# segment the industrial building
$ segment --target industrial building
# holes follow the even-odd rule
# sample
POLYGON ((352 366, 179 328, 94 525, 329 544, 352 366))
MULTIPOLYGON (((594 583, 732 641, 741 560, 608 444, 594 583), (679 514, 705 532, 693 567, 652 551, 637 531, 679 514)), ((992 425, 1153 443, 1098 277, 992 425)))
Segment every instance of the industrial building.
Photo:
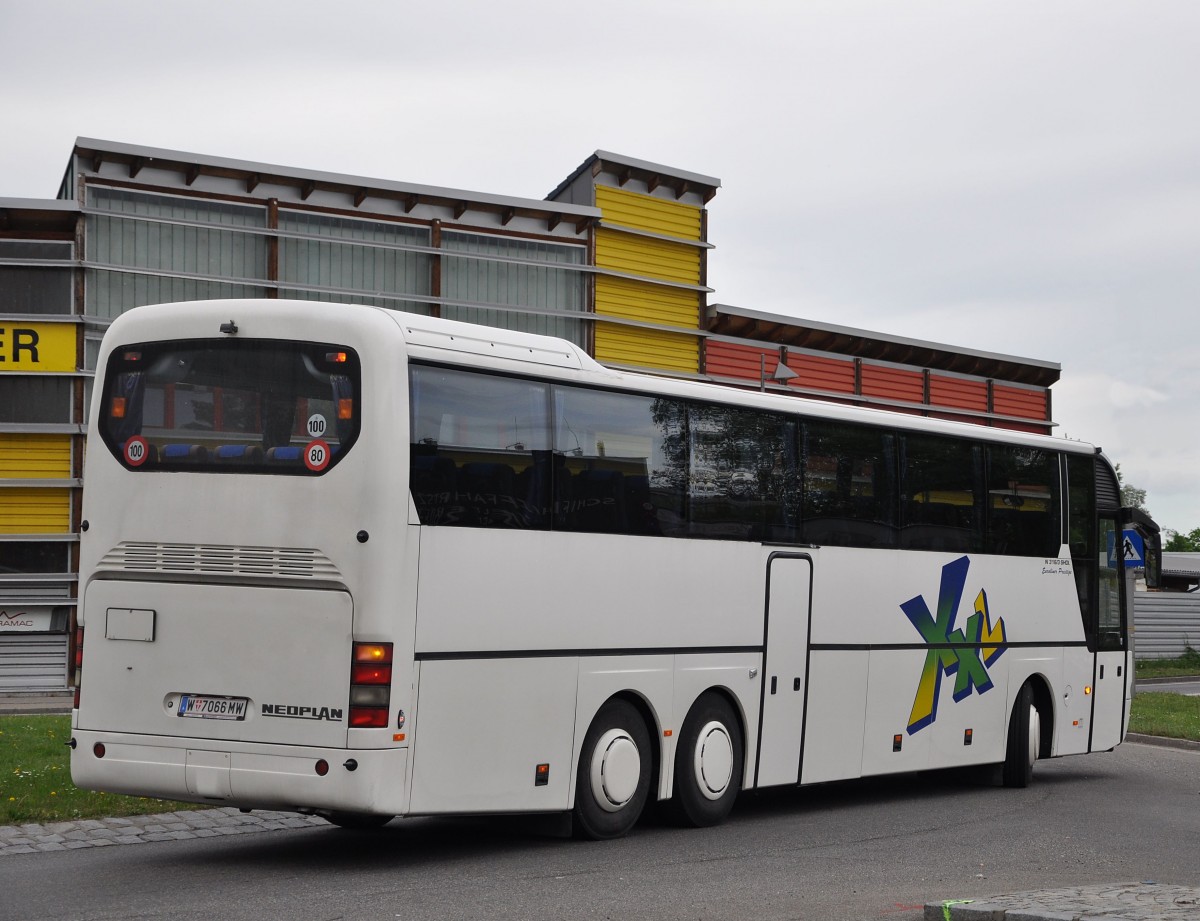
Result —
POLYGON ((0 198, 0 693, 65 689, 69 682, 78 567, 78 528, 87 412, 100 340, 110 320, 142 304, 220 297, 290 298, 361 303, 567 338, 610 366, 1034 432, 1052 431, 1050 388, 1059 378, 1059 365, 820 323, 714 302, 708 285, 709 231, 707 204, 721 187, 715 178, 602 151, 588 157, 542 200, 335 174, 82 138, 74 145, 57 198, 43 200, 0 198))

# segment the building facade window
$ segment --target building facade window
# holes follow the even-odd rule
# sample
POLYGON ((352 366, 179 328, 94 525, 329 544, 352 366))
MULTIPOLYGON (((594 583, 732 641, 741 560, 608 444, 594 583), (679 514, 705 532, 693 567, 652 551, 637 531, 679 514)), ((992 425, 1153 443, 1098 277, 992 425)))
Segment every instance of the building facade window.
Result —
POLYGON ((268 241, 263 231, 266 226, 266 207, 261 207, 90 186, 87 192, 85 313, 111 319, 133 307, 147 304, 213 298, 264 297, 268 288, 253 282, 267 279, 268 241))

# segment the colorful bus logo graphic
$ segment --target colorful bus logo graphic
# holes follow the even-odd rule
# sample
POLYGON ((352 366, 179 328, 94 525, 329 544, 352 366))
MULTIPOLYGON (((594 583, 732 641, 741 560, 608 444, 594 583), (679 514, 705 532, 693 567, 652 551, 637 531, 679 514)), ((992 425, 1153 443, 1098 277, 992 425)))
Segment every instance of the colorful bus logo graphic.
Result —
POLYGON ((908 723, 907 731, 910 736, 936 720, 942 675, 954 675, 953 700, 958 703, 975 691, 982 694, 994 687, 987 669, 1003 652, 1006 639, 1003 618, 997 618, 993 627, 986 592, 981 589, 974 602, 974 612, 967 619, 965 629, 954 629, 970 563, 969 558, 964 556, 945 565, 942 569, 936 618, 931 613, 923 595, 918 595, 899 606, 929 646, 908 723))

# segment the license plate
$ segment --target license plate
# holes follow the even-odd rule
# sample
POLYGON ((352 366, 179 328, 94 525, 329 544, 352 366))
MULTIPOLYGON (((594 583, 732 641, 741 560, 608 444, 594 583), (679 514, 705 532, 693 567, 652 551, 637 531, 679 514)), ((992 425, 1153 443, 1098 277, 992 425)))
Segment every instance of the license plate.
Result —
POLYGON ((177 716, 184 717, 231 720, 244 720, 248 707, 248 699, 242 698, 186 694, 181 696, 177 716))

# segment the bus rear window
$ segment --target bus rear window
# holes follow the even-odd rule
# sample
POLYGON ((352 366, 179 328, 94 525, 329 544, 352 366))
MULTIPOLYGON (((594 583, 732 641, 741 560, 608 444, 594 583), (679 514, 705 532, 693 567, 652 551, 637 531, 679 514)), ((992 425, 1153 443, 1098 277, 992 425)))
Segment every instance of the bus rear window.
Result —
POLYGON ((111 353, 105 373, 99 422, 100 433, 109 450, 129 469, 275 473, 318 475, 337 464, 353 444, 359 430, 360 374, 356 352, 340 345, 259 340, 197 340, 120 346, 111 353))

